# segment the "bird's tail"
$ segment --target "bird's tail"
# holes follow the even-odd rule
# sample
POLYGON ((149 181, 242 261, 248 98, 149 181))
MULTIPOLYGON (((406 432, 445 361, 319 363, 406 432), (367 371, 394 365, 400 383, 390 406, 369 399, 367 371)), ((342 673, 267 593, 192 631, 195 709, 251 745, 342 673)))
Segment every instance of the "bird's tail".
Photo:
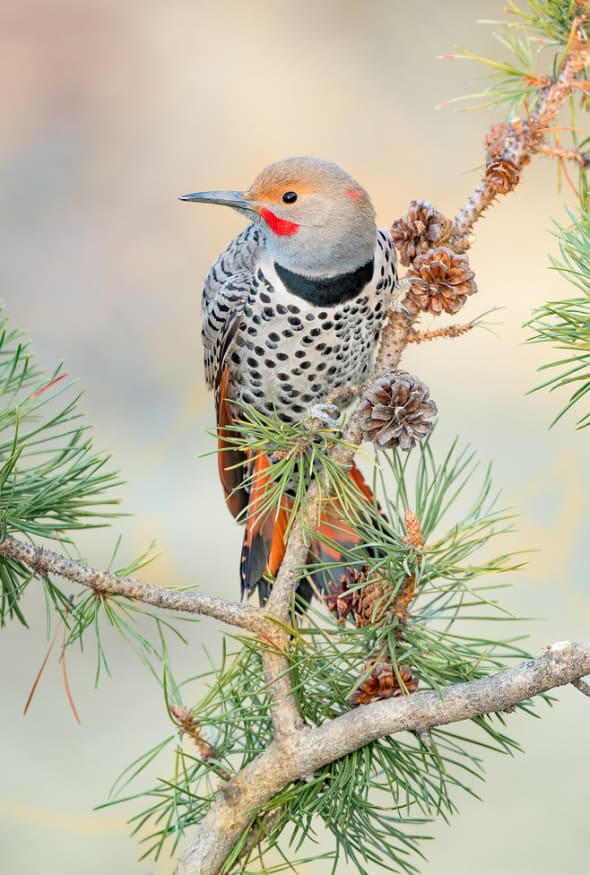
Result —
MULTIPOLYGON (((268 599, 271 583, 279 569, 286 550, 286 535, 294 501, 287 495, 283 496, 279 507, 271 510, 265 507, 270 481, 271 462, 266 455, 261 454, 254 459, 251 477, 251 486, 241 559, 241 576, 242 592, 250 594, 257 591, 261 605, 268 599)), ((297 592, 305 602, 309 602, 314 590, 327 591, 331 584, 337 585, 348 564, 346 557, 350 550, 361 543, 361 537, 348 521, 349 517, 338 498, 332 498, 323 510, 315 533, 310 542, 308 563, 319 567, 301 580, 297 592)), ((359 494, 369 507, 374 505, 373 494, 354 462, 348 473, 359 494)))

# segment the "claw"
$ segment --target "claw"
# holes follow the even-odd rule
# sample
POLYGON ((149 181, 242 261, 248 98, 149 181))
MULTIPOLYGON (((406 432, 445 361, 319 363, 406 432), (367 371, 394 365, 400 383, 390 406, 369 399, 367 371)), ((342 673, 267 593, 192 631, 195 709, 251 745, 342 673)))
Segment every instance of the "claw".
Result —
POLYGON ((331 428, 335 429, 339 428, 341 413, 339 408, 333 404, 323 404, 319 403, 311 406, 307 412, 306 419, 320 421, 331 428))
POLYGON ((394 287, 394 291, 400 295, 410 290, 413 285, 423 286, 427 288, 430 284, 429 282, 418 276, 411 276, 409 277, 405 277, 397 280, 394 287))
POLYGON ((409 310, 399 301, 396 301, 391 304, 391 310, 402 315, 408 322, 413 322, 413 317, 409 310))

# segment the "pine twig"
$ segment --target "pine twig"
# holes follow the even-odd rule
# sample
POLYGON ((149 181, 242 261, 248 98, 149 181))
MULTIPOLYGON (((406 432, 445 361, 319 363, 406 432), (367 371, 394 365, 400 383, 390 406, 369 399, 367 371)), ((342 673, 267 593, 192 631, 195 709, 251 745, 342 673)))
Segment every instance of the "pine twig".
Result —
POLYGON ((408 335, 408 343, 420 343, 440 338, 454 338, 462 336, 472 330, 476 325, 472 322, 462 324, 455 324, 435 329, 421 331, 417 330, 412 330, 408 335))
POLYGON ((470 235, 474 224, 492 202, 501 194, 506 194, 516 188, 520 178, 522 168, 529 163, 534 154, 548 151, 544 139, 552 121, 565 101, 570 97, 572 90, 581 84, 578 78, 584 69, 588 56, 589 42, 583 38, 582 29, 574 25, 574 32, 568 48, 568 53, 559 77, 546 87, 536 110, 526 121, 515 119, 509 123, 494 126, 489 132, 486 168, 483 180, 452 222, 451 231, 451 246, 462 251, 470 246, 470 235))
POLYGON ((204 594, 163 588, 148 584, 131 577, 120 576, 112 572, 105 572, 42 547, 31 545, 8 535, 0 544, 0 554, 23 563, 38 575, 57 575, 91 589, 99 596, 121 596, 168 610, 205 615, 272 640, 275 633, 275 626, 260 609, 247 605, 204 594))

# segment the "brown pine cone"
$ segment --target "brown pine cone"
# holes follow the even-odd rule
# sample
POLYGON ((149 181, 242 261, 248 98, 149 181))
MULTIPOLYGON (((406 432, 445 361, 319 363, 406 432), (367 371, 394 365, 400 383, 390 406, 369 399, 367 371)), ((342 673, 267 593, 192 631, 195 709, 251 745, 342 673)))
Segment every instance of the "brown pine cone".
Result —
POLYGON ((374 664, 370 675, 360 684, 350 698, 350 703, 357 706, 392 697, 398 697, 406 693, 410 694, 417 691, 419 680, 413 675, 410 665, 398 665, 398 672, 405 686, 405 690, 401 687, 390 662, 385 661, 374 664))
POLYGON ((428 387, 414 376, 404 371, 396 371, 380 378, 367 390, 359 405, 360 423, 365 439, 372 441, 378 449, 398 447, 404 450, 411 450, 418 441, 427 436, 433 428, 433 423, 429 420, 437 414, 437 407, 434 401, 430 399, 428 387))
POLYGON ((353 610, 357 628, 381 623, 391 603, 391 584, 379 576, 373 580, 369 580, 366 585, 353 592, 354 597, 353 610))
POLYGON ((387 597, 392 588, 381 576, 375 574, 372 578, 368 565, 357 568, 348 566, 341 577, 339 583, 331 587, 324 599, 329 610, 337 615, 339 622, 344 622, 348 615, 352 613, 357 627, 361 627, 380 623, 389 607, 391 599, 387 597))
POLYGON ((363 566, 359 569, 349 566, 341 577, 338 585, 330 587, 329 592, 323 597, 330 612, 337 614, 338 622, 344 622, 349 613, 356 610, 359 594, 361 591, 360 586, 356 589, 350 589, 367 581, 368 570, 368 566, 363 566))
POLYGON ((449 223, 433 205, 423 200, 412 200, 404 216, 393 223, 390 232, 390 236, 400 255, 400 260, 403 265, 410 265, 417 255, 423 254, 437 243, 448 228, 449 223))
POLYGON ((506 194, 513 190, 518 184, 520 176, 520 172, 517 166, 511 161, 505 158, 495 157, 487 164, 485 173, 486 179, 498 194, 506 194))
POLYGON ((466 255, 457 253, 446 247, 438 247, 415 259, 413 266, 408 272, 407 279, 416 277, 422 281, 411 286, 407 301, 410 310, 431 312, 438 316, 443 310, 450 314, 456 313, 465 303, 467 297, 478 290, 466 255))

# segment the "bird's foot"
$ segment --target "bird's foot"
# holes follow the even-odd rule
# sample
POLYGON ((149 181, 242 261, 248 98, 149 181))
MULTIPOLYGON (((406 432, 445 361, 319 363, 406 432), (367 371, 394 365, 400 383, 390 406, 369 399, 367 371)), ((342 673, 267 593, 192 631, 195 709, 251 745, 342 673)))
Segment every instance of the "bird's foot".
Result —
POLYGON ((409 310, 398 300, 392 303, 390 308, 392 312, 398 313, 404 317, 408 322, 413 322, 413 317, 409 310))
POLYGON ((327 397, 324 403, 326 405, 334 406, 338 401, 338 407, 341 409, 348 406, 356 396, 360 396, 363 387, 359 384, 349 384, 340 386, 333 390, 327 397))
POLYGON ((312 429, 314 421, 319 422, 333 429, 338 429, 340 426, 341 411, 335 404, 319 403, 311 406, 308 410, 305 419, 310 422, 312 429))

